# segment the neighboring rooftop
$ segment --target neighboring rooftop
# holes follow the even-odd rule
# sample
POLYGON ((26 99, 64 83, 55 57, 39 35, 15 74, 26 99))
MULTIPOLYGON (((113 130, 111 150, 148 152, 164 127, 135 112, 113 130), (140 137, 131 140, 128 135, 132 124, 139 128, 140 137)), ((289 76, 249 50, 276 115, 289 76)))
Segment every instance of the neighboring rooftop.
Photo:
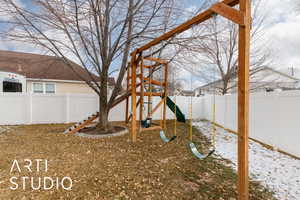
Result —
MULTIPOLYGON (((262 72, 267 70, 271 72, 273 72, 273 74, 277 74, 279 76, 286 78, 286 80, 293 81, 299 81, 299 79, 294 76, 288 74, 283 72, 266 66, 261 66, 263 67, 260 67, 250 71, 250 83, 253 82, 273 82, 273 81, 277 82, 282 81, 286 81, 281 78, 279 78, 274 80, 274 78, 269 76, 270 75, 263 74, 259 74, 259 72, 262 72)), ((222 79, 218 79, 218 80, 208 83, 195 89, 196 90, 217 84, 222 82, 222 79)), ((231 76, 231 80, 233 81, 237 81, 237 72, 234 72, 231 76)))
MULTIPOLYGON (((27 78, 38 79, 46 79, 63 80, 80 81, 84 81, 76 74, 80 74, 85 80, 92 80, 92 79, 88 72, 83 68, 79 65, 71 61, 69 62, 73 65, 73 70, 60 58, 52 56, 35 54, 19 52, 7 51, 0 51, 0 71, 12 72, 26 76, 27 78)), ((114 78, 110 77, 109 82, 110 86, 115 84, 114 78)), ((99 77, 93 74, 92 76, 95 80, 99 80, 99 77)))

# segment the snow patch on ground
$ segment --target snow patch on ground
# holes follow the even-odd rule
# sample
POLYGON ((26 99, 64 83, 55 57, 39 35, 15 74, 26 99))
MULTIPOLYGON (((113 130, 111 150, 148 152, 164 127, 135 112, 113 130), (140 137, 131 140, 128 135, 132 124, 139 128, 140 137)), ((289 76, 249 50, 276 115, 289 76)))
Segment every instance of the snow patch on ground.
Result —
MULTIPOLYGON (((250 141, 249 146, 249 168, 251 176, 253 180, 261 182, 264 186, 275 192, 275 197, 281 200, 300 200, 300 160, 295 159, 279 152, 270 150, 259 144, 253 141, 250 141)), ((215 154, 224 158, 232 161, 231 167, 237 170, 237 137, 233 134, 229 133, 223 129, 217 127, 216 146, 216 152, 215 154)), ((202 121, 200 122, 195 122, 193 123, 203 134, 209 138, 211 137, 211 123, 202 121)))
POLYGON ((0 134, 8 131, 9 129, 9 128, 4 126, 0 126, 0 134))

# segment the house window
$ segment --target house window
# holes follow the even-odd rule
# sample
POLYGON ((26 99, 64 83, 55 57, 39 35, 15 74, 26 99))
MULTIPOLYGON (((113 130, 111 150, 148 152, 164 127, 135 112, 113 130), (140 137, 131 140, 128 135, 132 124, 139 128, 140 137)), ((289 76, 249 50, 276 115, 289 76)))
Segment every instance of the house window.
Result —
POLYGON ((44 93, 43 87, 43 83, 33 83, 33 93, 44 93))
POLYGON ((55 83, 33 83, 33 93, 42 94, 54 94, 56 92, 55 83))
POLYGON ((3 81, 3 92, 22 92, 22 84, 20 83, 15 82, 3 81))
POLYGON ((45 93, 51 93, 51 94, 55 93, 55 84, 53 83, 46 83, 45 86, 45 93))

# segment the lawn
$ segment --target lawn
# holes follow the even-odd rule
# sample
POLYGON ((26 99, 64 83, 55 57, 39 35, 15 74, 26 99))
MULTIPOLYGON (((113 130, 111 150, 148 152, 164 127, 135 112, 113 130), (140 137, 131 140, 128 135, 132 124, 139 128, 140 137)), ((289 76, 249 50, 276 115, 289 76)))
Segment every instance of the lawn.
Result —
MULTIPOLYGON (((63 135, 62 133, 69 125, 34 125, 13 127, 10 132, 0 133, 0 199, 6 200, 11 199, 36 199, 40 200, 47 199, 96 199, 100 200, 131 199, 137 200, 146 199, 172 199, 176 200, 183 199, 233 200, 236 196, 236 175, 232 169, 228 167, 227 160, 211 157, 203 161, 195 159, 187 148, 187 124, 178 124, 178 139, 166 145, 160 139, 158 131, 151 131, 140 134, 137 143, 131 143, 128 134, 120 137, 97 139, 82 138, 71 135, 63 135), (24 190, 21 186, 21 177, 33 177, 33 184, 38 185, 38 177, 49 177, 55 179, 57 176, 60 181, 63 177, 71 177, 73 185, 71 190, 65 190, 61 187, 48 190, 32 190, 29 181, 24 190), (40 164, 40 170, 38 173, 33 163, 31 172, 22 165, 29 161, 23 159, 44 159, 40 164), (15 181, 18 185, 18 189, 12 191, 9 187, 16 186, 10 182, 10 177, 16 177, 15 181), (14 160, 18 161, 21 173, 14 164, 13 173, 10 173, 14 160), (45 159, 48 163, 48 171, 41 169, 45 159)), ((274 199, 271 193, 255 182, 251 182, 250 192, 252 200, 263 200, 274 199)), ((202 148, 209 145, 205 137, 194 128, 194 133, 197 137, 197 142, 202 148)), ((168 121, 169 133, 173 128, 173 121, 168 121)))

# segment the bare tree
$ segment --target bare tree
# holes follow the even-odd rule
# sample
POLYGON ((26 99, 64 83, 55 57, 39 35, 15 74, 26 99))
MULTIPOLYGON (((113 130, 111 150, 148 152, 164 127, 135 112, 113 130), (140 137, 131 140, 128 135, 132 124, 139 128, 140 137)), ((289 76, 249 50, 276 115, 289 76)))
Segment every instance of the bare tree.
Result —
MULTIPOLYGON (((238 26, 230 21, 219 16, 217 16, 209 20, 205 25, 205 29, 197 27, 193 27, 191 34, 199 34, 199 32, 207 36, 197 38, 187 45, 176 58, 177 65, 181 66, 189 71, 200 79, 204 83, 208 83, 221 79, 223 83, 216 88, 221 94, 226 94, 230 88, 237 86, 228 83, 235 77, 237 72, 238 58, 238 26)), ((266 46, 268 46, 266 41, 262 41, 263 29, 263 24, 266 14, 262 15, 261 9, 261 0, 254 1, 253 24, 251 34, 251 67, 252 70, 267 64, 271 61, 269 52, 266 46)))
POLYGON ((27 5, 23 5, 14 0, 0 0, 1 5, 0 14, 8 17, 1 22, 6 24, 6 30, 2 34, 2 39, 18 41, 33 44, 39 47, 47 50, 49 54, 59 57, 73 70, 73 65, 70 59, 77 61, 85 70, 90 75, 90 79, 86 79, 80 74, 76 74, 98 94, 100 103, 100 110, 99 123, 96 127, 106 130, 109 128, 108 119, 108 114, 110 109, 115 102, 116 98, 120 93, 130 51, 142 43, 144 43, 158 35, 164 32, 166 28, 172 27, 176 22, 172 23, 173 12, 171 7, 173 0, 130 0, 126 1, 118 0, 30 0, 26 1, 27 5), (109 74, 117 70, 119 73, 115 86, 110 97, 108 99, 108 80, 109 74), (166 24, 164 13, 167 9, 169 19, 166 24), (94 73, 98 76, 96 79, 94 73))

